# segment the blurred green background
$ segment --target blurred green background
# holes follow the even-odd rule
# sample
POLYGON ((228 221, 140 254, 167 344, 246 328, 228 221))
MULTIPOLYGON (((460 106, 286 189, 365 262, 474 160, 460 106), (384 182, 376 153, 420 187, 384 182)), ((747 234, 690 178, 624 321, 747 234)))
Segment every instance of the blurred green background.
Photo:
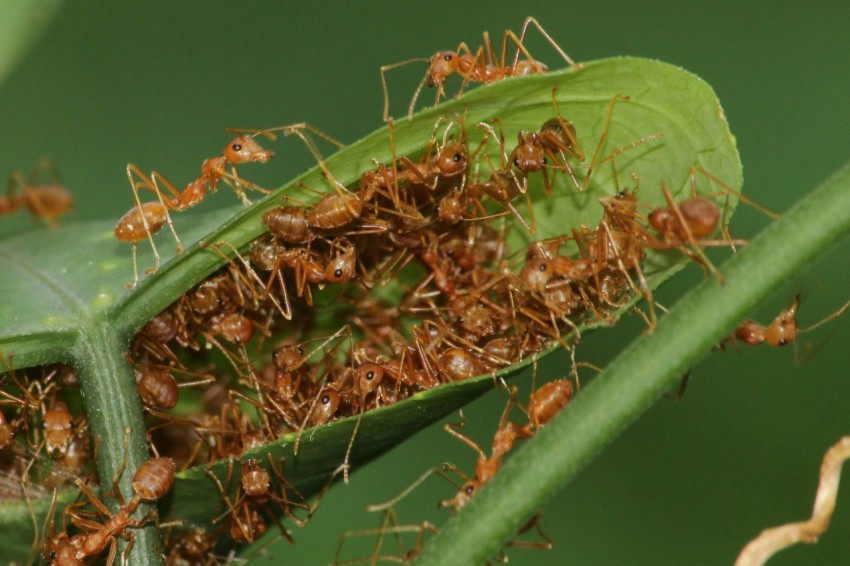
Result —
MULTIPOLYGON (((579 61, 626 54, 662 59, 699 74, 716 89, 743 157, 746 194, 781 212, 848 159, 850 115, 850 5, 844 2, 714 2, 700 6, 677 2, 534 3, 388 2, 100 2, 68 2, 35 46, 0 87, 0 130, 4 135, 0 172, 29 168, 41 155, 52 158, 76 197, 76 219, 117 218, 132 205, 123 167, 129 162, 160 171, 180 185, 195 177, 202 159, 217 154, 228 140, 224 127, 265 127, 306 120, 348 143, 381 126, 379 66, 455 47, 461 40, 476 46, 484 29, 498 38, 506 27, 517 31, 525 16, 534 15, 569 54, 579 61)), ((844 348, 850 339, 850 317, 802 337, 798 350, 757 348, 710 355, 695 370, 683 400, 659 403, 546 508, 541 525, 556 543, 553 551, 509 550, 513 564, 730 564, 743 544, 763 528, 809 516, 823 452, 842 435, 850 433, 850 369, 844 348)), ((331 491, 311 525, 294 533, 298 544, 269 546, 264 552, 293 564, 329 564, 341 531, 377 527, 380 517, 364 512, 364 505, 390 498, 428 467, 448 460, 471 472, 475 454, 435 426, 377 462, 356 470, 349 485, 331 491)), ((799 316, 804 327, 835 309, 850 297, 850 248, 846 241, 752 314, 767 323, 799 290, 806 296, 799 316)), ((850 562, 850 494, 845 486, 830 530, 815 547, 798 547, 782 553, 771 564, 834 564, 850 562)), ((264 186, 276 186, 314 163, 301 146, 288 140, 274 146, 279 156, 266 166, 251 169, 250 178, 264 186)), ((441 521, 446 513, 435 508, 454 488, 434 477, 400 506, 401 522, 441 521)), ((641 329, 637 321, 627 321, 613 330, 589 335, 578 351, 579 360, 604 365, 641 329)), ((497 391, 466 410, 469 434, 488 446, 505 398, 497 391)), ((425 67, 421 63, 389 74, 393 113, 401 116, 425 67)), ((736 237, 749 238, 768 221, 742 206, 731 226, 736 237)), ((657 295, 667 305, 703 275, 694 267, 657 295)), ((0 234, 39 227, 24 216, 0 219, 0 234)), ((559 58, 536 35, 528 44, 537 57, 559 68, 559 58)), ((206 201, 206 208, 235 203, 225 190, 206 201)), ((563 364, 549 370, 556 378, 568 372, 563 364)))

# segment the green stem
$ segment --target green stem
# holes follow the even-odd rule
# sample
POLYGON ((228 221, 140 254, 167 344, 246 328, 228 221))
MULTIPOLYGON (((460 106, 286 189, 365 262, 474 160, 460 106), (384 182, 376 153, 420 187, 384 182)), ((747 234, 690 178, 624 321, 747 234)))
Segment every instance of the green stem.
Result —
POLYGON ((456 516, 450 519, 414 562, 418 565, 476 564, 486 562, 553 495, 564 487, 586 465, 679 380, 684 372, 718 342, 763 299, 787 281, 850 230, 850 163, 833 176, 762 233, 723 266, 724 286, 715 278, 709 278, 690 292, 658 324, 653 335, 640 337, 619 356, 558 416, 517 452, 496 477, 456 516))
MULTIPOLYGON (((91 433, 97 448, 97 466, 105 493, 111 488, 111 480, 125 461, 127 467, 119 479, 119 487, 125 499, 132 497, 131 480, 138 466, 149 458, 145 433, 145 425, 132 367, 124 359, 125 346, 103 321, 81 326, 89 330, 82 334, 74 349, 75 365, 79 375, 91 433), (128 429, 129 434, 125 445, 125 433, 128 429)), ((131 565, 162 565, 156 527, 152 523, 146 527, 132 530, 135 541, 128 560, 131 565)), ((141 505, 136 516, 140 516, 153 509, 148 505, 141 505)), ((122 553, 126 543, 121 538, 119 549, 122 553)))

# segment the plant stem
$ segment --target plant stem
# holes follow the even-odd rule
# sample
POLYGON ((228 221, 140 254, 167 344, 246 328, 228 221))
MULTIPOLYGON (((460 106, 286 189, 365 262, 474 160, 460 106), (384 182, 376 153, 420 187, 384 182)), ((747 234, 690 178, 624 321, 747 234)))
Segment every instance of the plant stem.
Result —
MULTIPOLYGON (((111 489, 111 480, 124 462, 127 466, 117 483, 125 500, 133 496, 131 481, 138 466, 149 458, 146 442, 144 421, 133 370, 124 358, 126 346, 114 332, 110 332, 107 324, 97 321, 82 327, 88 330, 82 334, 74 350, 75 366, 79 376, 91 433, 97 450, 97 468, 105 492, 111 489), (125 430, 129 432, 125 445, 125 430)), ((158 550, 158 538, 156 526, 152 523, 140 529, 132 529, 135 539, 128 563, 136 565, 159 565, 163 563, 158 550)), ((135 516, 142 516, 153 508, 149 505, 140 505, 135 516)), ((121 553, 126 545, 124 539, 119 538, 121 553)), ((113 506, 113 512, 117 507, 117 501, 113 506)))
POLYGON ((567 408, 525 445, 460 513, 448 521, 415 561, 417 565, 480 564, 496 555, 500 547, 551 497, 565 486, 586 465, 678 381, 686 370, 716 344, 763 299, 821 254, 850 230, 850 167, 849 163, 764 231, 723 266, 724 286, 713 276, 689 292, 658 324, 652 336, 640 336, 598 376, 567 408))

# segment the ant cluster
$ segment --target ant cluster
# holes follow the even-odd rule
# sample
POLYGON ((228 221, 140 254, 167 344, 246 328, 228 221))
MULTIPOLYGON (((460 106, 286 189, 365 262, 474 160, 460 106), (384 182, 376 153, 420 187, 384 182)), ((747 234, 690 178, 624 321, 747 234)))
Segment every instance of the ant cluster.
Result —
MULTIPOLYGON (((593 170, 633 147, 662 137, 654 133, 604 156, 602 134, 588 163, 580 131, 559 112, 553 89, 553 117, 516 134, 517 144, 509 147, 500 120, 468 126, 461 115, 440 117, 421 155, 399 156, 362 172, 356 187, 343 186, 323 162, 319 164, 332 188, 310 204, 289 197, 262 216, 267 232, 241 251, 226 241, 202 244, 210 252, 226 258, 226 266, 188 292, 144 327, 132 344, 130 355, 158 450, 174 458, 180 468, 235 458, 225 479, 209 474, 225 505, 218 537, 228 534, 237 542, 252 542, 263 534, 271 517, 284 537, 292 537, 276 518, 284 515, 300 526, 316 511, 284 478, 282 461, 256 457, 254 450, 285 435, 386 406, 440 385, 498 372, 557 344, 573 350, 581 322, 613 322, 615 311, 627 307, 636 293, 653 300, 641 266, 648 249, 679 250, 711 271, 702 247, 727 242, 708 239, 718 228, 722 214, 712 198, 696 195, 678 204, 665 186, 666 205, 642 214, 635 187, 599 197, 602 218, 596 226, 578 226, 563 234, 535 240, 534 201, 561 191, 591 191, 593 170), (189 418, 173 414, 182 387, 201 387, 204 413, 189 418), (193 363, 198 354, 209 349, 223 356, 230 378, 193 363), (508 249, 515 233, 532 242, 517 256, 508 249), (349 321, 328 335, 334 319, 349 321), (579 251, 573 256, 562 249, 569 242, 579 251)), ((563 380, 544 385, 527 409, 531 422, 521 427, 504 419, 490 458, 481 451, 475 476, 447 506, 457 508, 491 477, 516 440, 532 436, 572 395, 572 382, 563 380)), ((617 105, 629 103, 626 96, 615 96, 603 116, 606 133, 617 105)), ((346 481, 356 429, 339 469, 346 481)), ((697 176, 707 173, 696 167, 690 173, 695 189, 697 176)), ((474 445, 456 429, 451 434, 474 445)))
MULTIPOLYGON (((289 197, 262 217, 266 232, 242 250, 225 241, 201 244, 227 264, 151 320, 134 339, 127 356, 135 371, 139 394, 148 416, 150 443, 156 455, 139 469, 132 499, 125 503, 114 477, 111 494, 119 501, 118 512, 111 513, 81 478, 92 447, 84 418, 74 417, 63 400, 75 380, 59 367, 37 380, 11 370, 0 403, 12 407, 14 415, 0 413, 0 450, 8 448, 23 429, 30 450, 44 453, 70 470, 61 481, 75 483, 90 504, 72 503, 63 513, 81 532, 56 531, 52 521, 41 550, 51 564, 78 564, 109 549, 109 563, 115 559, 117 537, 132 539, 132 530, 151 520, 130 518, 141 501, 157 501, 169 490, 176 470, 228 460, 227 478, 208 472, 224 508, 212 531, 172 529, 166 539, 166 557, 173 564, 210 564, 227 537, 238 543, 252 543, 266 532, 269 519, 291 541, 281 516, 303 526, 317 509, 284 477, 284 462, 262 451, 270 441, 345 417, 356 417, 443 384, 496 373, 557 344, 574 353, 581 323, 611 323, 640 296, 646 299, 648 333, 655 327, 655 303, 642 267, 648 250, 676 251, 717 275, 703 248, 742 245, 726 232, 716 195, 697 192, 697 179, 708 179, 725 196, 744 197, 697 164, 689 172, 691 196, 678 202, 663 182, 664 205, 652 208, 638 202, 639 176, 630 189, 620 189, 615 164, 617 156, 664 136, 654 132, 609 152, 605 144, 617 105, 630 103, 627 95, 612 96, 602 117, 602 133, 591 138, 560 113, 554 86, 551 117, 516 131, 513 146, 500 119, 468 125, 464 115, 440 116, 420 154, 396 156, 392 120, 388 119, 392 160, 362 171, 355 187, 339 183, 316 149, 311 134, 342 147, 335 139, 305 123, 260 130, 229 130, 237 135, 218 156, 203 161, 200 175, 180 190, 156 170, 147 175, 132 163, 125 168, 136 204, 115 227, 115 238, 133 245, 134 282, 138 283, 137 243, 148 239, 158 268, 161 261, 152 236, 167 223, 181 253, 183 247, 170 216, 199 204, 223 182, 247 205, 246 191, 270 192, 240 177, 237 167, 252 162, 266 163, 275 154, 258 143, 257 137, 298 136, 314 156, 332 190, 320 192, 304 186, 302 194, 318 193, 312 204, 289 197), (565 226, 541 239, 537 234, 535 204, 560 192, 598 194, 600 220, 594 225, 565 226), (591 178, 603 164, 613 169, 612 187, 591 178), (192 416, 174 410, 187 397, 203 410, 192 416), (139 191, 153 192, 157 200, 142 203, 139 191), (159 478, 157 486, 143 489, 142 482, 159 478)), ((474 53, 465 45, 430 57, 428 72, 410 104, 411 113, 425 80, 442 95, 445 78, 456 71, 466 84, 547 71, 524 47, 526 29, 533 24, 570 66, 573 62, 532 17, 527 19, 519 36, 506 30, 498 57, 485 33, 483 46, 474 53), (506 55, 511 42, 517 47, 512 63, 506 55)), ((529 421, 522 426, 508 419, 517 397, 513 387, 489 455, 454 426, 446 431, 478 452, 474 476, 466 477, 456 496, 440 504, 458 510, 494 475, 517 440, 529 438, 559 412, 574 394, 573 381, 562 379, 539 386, 524 411, 529 421)), ((796 301, 780 331, 747 321, 735 334, 747 344, 795 339, 796 301)), ((25 203, 51 222, 59 212, 43 212, 34 186, 0 202, 0 212, 25 203)), ((347 483, 356 427, 339 470, 347 483)), ((407 62, 381 68, 386 118, 389 110, 384 72, 407 62)), ((435 528, 395 526, 396 532, 424 532, 435 528)), ((26 482, 35 455, 20 476, 26 482)))

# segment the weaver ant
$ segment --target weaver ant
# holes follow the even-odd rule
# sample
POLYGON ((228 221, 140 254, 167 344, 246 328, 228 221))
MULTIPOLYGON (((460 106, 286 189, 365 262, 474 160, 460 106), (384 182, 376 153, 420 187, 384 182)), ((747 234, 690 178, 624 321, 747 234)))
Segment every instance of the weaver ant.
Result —
POLYGON ((133 497, 126 503, 118 486, 118 480, 126 467, 124 461, 113 477, 111 489, 121 508, 113 514, 96 494, 81 480, 76 481, 77 486, 95 508, 95 513, 76 511, 81 504, 75 503, 66 508, 63 517, 63 530, 57 534, 53 520, 56 501, 56 491, 47 516, 51 526, 43 544, 42 555, 44 559, 57 566, 81 566, 87 558, 95 556, 110 548, 106 564, 112 565, 116 557, 118 536, 128 539, 130 543, 125 553, 125 559, 133 545, 134 535, 127 529, 143 527, 157 512, 153 511, 141 519, 133 520, 131 516, 141 502, 152 502, 164 496, 174 483, 175 463, 169 458, 156 457, 148 460, 139 467, 132 480, 133 497), (67 535, 66 519, 70 516, 72 523, 84 531, 72 536, 67 535), (103 522, 97 522, 99 517, 103 522))
POLYGON ((446 431, 478 453, 474 477, 469 478, 454 497, 440 502, 439 507, 451 507, 459 511, 484 484, 488 483, 500 468, 502 459, 517 439, 527 439, 533 436, 540 427, 546 424, 561 410, 566 406, 572 396, 573 390, 572 383, 567 380, 557 380, 543 385, 532 394, 527 412, 530 422, 524 426, 520 426, 508 419, 516 397, 516 387, 509 388, 509 399, 493 439, 491 457, 487 455, 473 440, 461 433, 449 423, 445 427, 446 431))
POLYGON ((7 186, 7 193, 5 197, 0 197, 0 214, 10 214, 16 212, 21 206, 25 206, 33 216, 41 218, 49 226, 54 228, 57 224, 57 219, 68 212, 73 207, 73 197, 66 187, 61 184, 59 176, 51 161, 42 158, 35 166, 26 180, 18 170, 12 170, 7 186), (39 178, 46 172, 50 181, 46 183, 39 182, 39 178))
POLYGON ((556 93, 560 85, 552 85, 552 101, 557 117, 545 121, 537 131, 528 132, 521 130, 517 132, 518 144, 511 154, 509 160, 511 164, 525 174, 542 170, 546 194, 551 196, 553 188, 547 170, 551 166, 569 174, 573 184, 580 192, 585 187, 579 184, 575 177, 568 161, 568 156, 572 157, 583 163, 585 155, 577 140, 575 127, 572 122, 563 119, 558 109, 556 93))
POLYGON ((180 191, 161 174, 154 171, 147 177, 133 164, 127 165, 127 175, 137 204, 119 220, 114 232, 117 240, 133 243, 134 281, 132 287, 138 283, 138 276, 136 255, 138 241, 148 238, 155 257, 155 266, 145 272, 149 274, 158 270, 160 262, 159 254, 153 241, 153 235, 167 222, 177 243, 177 254, 182 253, 182 245, 171 220, 169 210, 182 211, 197 205, 204 200, 207 190, 216 192, 220 179, 231 185, 244 204, 250 204, 241 186, 245 186, 265 193, 269 192, 252 184, 246 184, 237 174, 236 165, 252 162, 264 163, 273 157, 274 153, 261 147, 250 135, 240 135, 227 144, 221 156, 205 160, 202 166, 202 174, 180 191), (137 191, 141 188, 152 191, 156 194, 158 201, 142 204, 137 191), (171 195, 165 198, 159 186, 160 181, 171 195), (133 175, 139 177, 138 181, 134 180, 133 175), (225 170, 229 164, 231 171, 225 170))
MULTIPOLYGON (((227 516, 231 517, 230 535, 234 540, 251 543, 264 534, 266 527, 260 511, 272 502, 279 506, 288 517, 298 526, 304 526, 315 509, 306 503, 294 503, 286 497, 287 487, 294 489, 285 479, 269 454, 269 464, 281 483, 282 496, 272 491, 272 479, 270 473, 255 458, 245 458, 240 463, 240 475, 236 494, 232 500, 227 494, 225 489, 218 477, 210 470, 205 471, 216 485, 228 508, 225 513, 215 518, 212 523, 217 523, 227 516), (290 507, 300 507, 308 510, 308 517, 302 520, 291 511, 290 507)), ((295 543, 289 532, 278 520, 274 512, 268 514, 275 520, 284 537, 292 543, 295 543)), ((230 459, 226 483, 230 485, 233 475, 234 459, 230 459)))
POLYGON ((408 109, 408 118, 411 118, 419 95, 426 81, 429 87, 437 87, 435 106, 444 93, 443 86, 447 77, 456 72, 464 79, 458 96, 468 83, 487 83, 496 82, 508 77, 544 73, 548 72, 548 67, 531 56, 523 42, 528 26, 533 24, 541 34, 562 58, 572 67, 575 63, 533 17, 528 17, 524 22, 520 36, 509 30, 504 31, 500 57, 497 57, 488 33, 483 31, 483 44, 473 53, 466 43, 460 43, 455 51, 441 51, 428 58, 416 58, 393 64, 382 66, 380 70, 384 98, 383 121, 389 120, 389 98, 385 76, 385 72, 416 61, 428 61, 429 68, 416 90, 408 109), (517 47, 513 62, 509 64, 506 60, 509 40, 517 47), (524 56, 525 60, 520 60, 520 53, 524 56))
POLYGON ((739 340, 750 346, 754 346, 765 343, 773 347, 785 346, 796 342, 798 334, 811 331, 836 318, 840 317, 850 306, 850 302, 845 303, 842 307, 815 323, 805 328, 799 328, 796 317, 801 301, 801 297, 798 293, 787 308, 783 309, 780 313, 769 325, 765 326, 753 320, 747 320, 736 328, 733 335, 735 339, 739 340))

